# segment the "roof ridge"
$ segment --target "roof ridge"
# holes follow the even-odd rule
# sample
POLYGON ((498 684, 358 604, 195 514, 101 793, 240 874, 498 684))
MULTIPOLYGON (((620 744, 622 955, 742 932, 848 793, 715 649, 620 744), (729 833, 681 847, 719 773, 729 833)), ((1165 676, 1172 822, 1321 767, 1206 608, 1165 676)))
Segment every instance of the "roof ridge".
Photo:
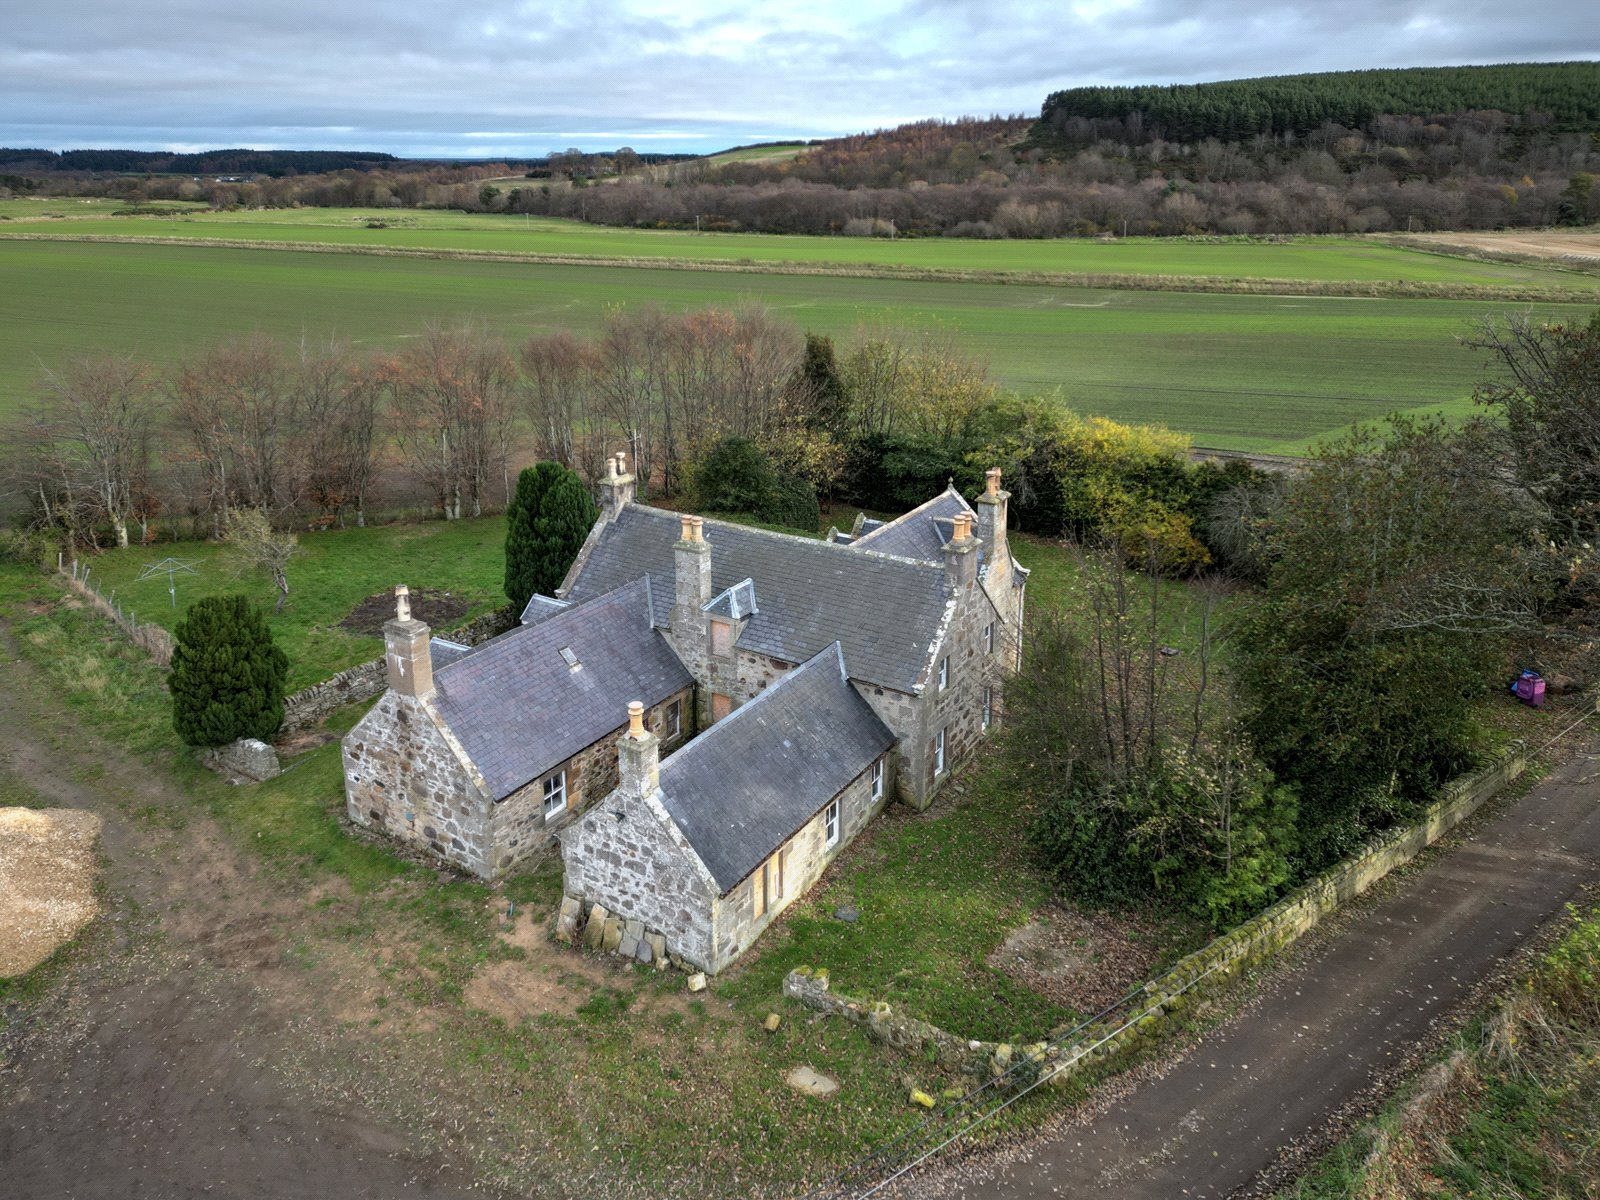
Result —
MULTIPOLYGON (((775 693, 786 684, 800 677, 809 668, 818 663, 833 650, 837 656, 836 660, 843 672, 844 663, 841 643, 836 639, 828 646, 819 651, 807 660, 784 672, 771 684, 685 745, 682 749, 662 762, 661 770, 664 774, 672 763, 681 762, 692 765, 695 757, 687 753, 718 730, 727 728, 742 715, 752 710, 765 699, 775 693)), ((842 673, 841 677, 848 688, 849 684, 848 673, 842 673)))
MULTIPOLYGON (((853 554, 858 558, 863 552, 860 547, 864 538, 849 544, 830 542, 822 538, 812 538, 797 534, 790 534, 713 518, 702 518, 706 524, 739 530, 744 533, 782 539, 811 547, 821 547, 830 550, 853 554)), ((864 552, 879 559, 942 571, 942 565, 923 560, 868 549, 864 552)), ((643 504, 636 504, 630 507, 667 516, 680 516, 684 514, 643 504)))
POLYGON ((878 528, 860 536, 852 545, 857 547, 877 537, 885 531, 896 527, 916 516, 929 507, 953 494, 968 512, 973 512, 970 504, 951 481, 944 490, 913 508, 890 520, 882 523, 878 528))

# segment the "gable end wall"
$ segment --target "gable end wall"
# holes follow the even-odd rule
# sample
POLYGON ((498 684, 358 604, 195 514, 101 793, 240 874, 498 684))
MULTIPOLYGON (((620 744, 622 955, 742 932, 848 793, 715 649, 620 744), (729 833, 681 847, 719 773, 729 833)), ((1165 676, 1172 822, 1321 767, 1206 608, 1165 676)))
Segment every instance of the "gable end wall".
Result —
POLYGON ((348 815, 353 822, 429 852, 474 875, 488 877, 491 873, 488 820, 491 800, 461 762, 424 701, 388 691, 341 742, 348 815))

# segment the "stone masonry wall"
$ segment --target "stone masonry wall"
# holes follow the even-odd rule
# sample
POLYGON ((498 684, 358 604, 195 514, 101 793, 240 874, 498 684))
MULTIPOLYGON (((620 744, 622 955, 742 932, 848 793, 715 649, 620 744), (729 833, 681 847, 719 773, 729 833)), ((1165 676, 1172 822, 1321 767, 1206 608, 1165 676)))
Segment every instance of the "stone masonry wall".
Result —
POLYGON ((1035 1076, 1052 1085, 1061 1086, 1089 1064, 1106 1059, 1162 1029, 1168 1016, 1193 1002, 1194 997, 1225 983, 1242 964, 1268 956, 1298 939, 1328 915, 1462 823, 1525 770, 1529 755, 1521 742, 1511 744, 1499 760, 1475 774, 1453 781, 1416 822, 1375 836, 1354 854, 1301 886, 1258 915, 1182 959, 1166 973, 1145 983, 1136 999, 1098 1023, 1073 1029, 1070 1036, 1022 1047, 964 1040, 928 1024, 897 1016, 888 1004, 830 994, 827 969, 806 967, 791 972, 784 982, 784 994, 819 1011, 836 1013, 866 1026, 873 1038, 912 1054, 935 1053, 939 1058, 972 1071, 986 1062, 991 1077, 1011 1069, 1018 1054, 1037 1064, 1035 1076))
POLYGON ((749 947, 782 911, 813 886, 828 865, 854 838, 872 817, 880 812, 886 800, 874 801, 870 796, 870 770, 853 780, 840 794, 840 837, 833 847, 825 847, 825 808, 786 843, 788 854, 784 872, 784 894, 776 904, 769 904, 759 917, 754 912, 755 888, 759 886, 759 869, 715 902, 714 957, 706 969, 714 973, 725 968, 749 947))
MULTIPOLYGON (((349 668, 321 682, 300 690, 286 699, 284 720, 280 730, 280 737, 313 727, 342 706, 379 695, 388 686, 385 659, 379 658, 349 668)), ((510 629, 515 622, 515 616, 507 606, 481 615, 442 635, 462 645, 476 646, 510 629)))
POLYGON ((427 851, 475 875, 488 878, 493 872, 488 836, 491 801, 452 748, 425 700, 399 696, 390 690, 342 741, 348 815, 353 822, 427 851))
POLYGON ((948 686, 941 690, 938 686, 938 658, 921 693, 913 697, 867 688, 861 689, 880 716, 901 739, 899 798, 919 809, 925 809, 956 766, 975 750, 986 732, 982 727, 983 687, 993 687, 996 713, 1008 656, 998 626, 993 653, 985 653, 982 636, 987 625, 996 620, 994 608, 976 582, 956 596, 939 649, 939 657, 948 656, 950 664, 948 686), (936 778, 934 774, 934 739, 940 728, 946 730, 945 771, 936 778))
POLYGON ((889 798, 913 804, 914 798, 907 785, 916 775, 920 767, 920 746, 919 727, 920 697, 880 686, 856 682, 854 686, 899 741, 893 754, 894 768, 891 772, 889 798))
POLYGON ((596 904, 622 920, 638 922, 642 930, 664 936, 668 952, 707 970, 712 964, 712 916, 716 888, 656 798, 627 798, 615 791, 560 834, 565 871, 564 890, 587 914, 596 904), (623 812, 623 820, 616 820, 615 811, 623 812))
MULTIPOLYGON (((496 875, 545 843, 547 837, 576 820, 594 801, 606 796, 618 786, 618 740, 627 727, 624 723, 562 764, 567 773, 567 809, 548 823, 543 814, 543 780, 553 771, 534 780, 495 805, 491 815, 490 858, 496 875)), ((660 738, 663 754, 682 745, 687 737, 692 717, 692 689, 686 689, 646 710, 646 726, 660 738), (665 716, 675 700, 680 704, 680 733, 675 739, 665 737, 665 716)))

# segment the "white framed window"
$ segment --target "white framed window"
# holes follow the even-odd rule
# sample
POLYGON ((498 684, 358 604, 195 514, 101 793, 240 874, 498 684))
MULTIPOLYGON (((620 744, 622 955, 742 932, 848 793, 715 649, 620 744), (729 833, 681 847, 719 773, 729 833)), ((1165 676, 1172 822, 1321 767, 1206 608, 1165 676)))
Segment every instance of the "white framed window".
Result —
POLYGON ((995 622, 991 622, 986 625, 984 632, 984 652, 987 654, 992 654, 994 648, 995 622))
POLYGON ((824 814, 824 848, 830 848, 837 844, 840 834, 840 801, 836 798, 828 806, 824 814))
POLYGON ((674 700, 664 713, 662 725, 664 739, 671 739, 680 735, 682 726, 681 717, 681 700, 674 700))
POLYGON ((938 675, 938 690, 942 691, 948 688, 949 684, 950 666, 950 661, 949 656, 945 656, 940 660, 938 675))
POLYGON ((544 779, 542 784, 543 798, 543 816, 547 820, 565 811, 567 804, 567 796, 565 768, 544 779))
POLYGON ((938 777, 944 773, 946 766, 946 730, 941 728, 936 735, 934 742, 934 776, 938 777))
POLYGON ((986 686, 983 691, 982 722, 982 727, 985 731, 991 726, 993 714, 993 690, 991 686, 986 686))
POLYGON ((870 798, 874 800, 879 799, 884 795, 885 759, 881 757, 872 765, 870 798))

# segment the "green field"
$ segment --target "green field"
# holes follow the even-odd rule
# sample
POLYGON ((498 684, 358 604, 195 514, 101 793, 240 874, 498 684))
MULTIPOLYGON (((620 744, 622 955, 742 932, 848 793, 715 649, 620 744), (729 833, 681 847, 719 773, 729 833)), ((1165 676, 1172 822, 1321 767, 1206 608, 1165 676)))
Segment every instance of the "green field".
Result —
POLYGON ((1170 239, 995 241, 932 238, 888 240, 864 238, 708 233, 601 227, 554 219, 438 211, 306 209, 219 213, 197 209, 179 217, 112 217, 116 202, 14 200, 0 203, 0 234, 52 234, 235 240, 292 245, 314 243, 353 248, 770 264, 788 263, 861 268, 910 268, 923 270, 1204 277, 1342 283, 1377 283, 1564 288, 1600 295, 1596 276, 1575 271, 1448 257, 1355 238, 1305 238, 1281 242, 1193 241, 1170 239), (366 228, 372 218, 388 223, 388 228, 366 228))
MULTIPOLYGON (((26 397, 41 368, 86 351, 133 351, 165 363, 226 338, 258 330, 289 338, 337 333, 367 348, 395 348, 430 319, 478 318, 510 338, 560 328, 594 330, 614 305, 654 303, 675 311, 754 298, 801 326, 847 339, 864 322, 939 325, 987 361, 1001 381, 1028 392, 1059 388, 1065 402, 1080 410, 1189 431, 1201 445, 1292 452, 1320 434, 1394 410, 1443 405, 1461 410, 1481 366, 1457 341, 1474 319, 1506 309, 1486 302, 1254 296, 817 276, 793 276, 257 251, 202 247, 0 241, 0 411, 12 410, 26 397)), ((1541 315, 1581 317, 1587 308, 1563 304, 1535 310, 1541 315)))

